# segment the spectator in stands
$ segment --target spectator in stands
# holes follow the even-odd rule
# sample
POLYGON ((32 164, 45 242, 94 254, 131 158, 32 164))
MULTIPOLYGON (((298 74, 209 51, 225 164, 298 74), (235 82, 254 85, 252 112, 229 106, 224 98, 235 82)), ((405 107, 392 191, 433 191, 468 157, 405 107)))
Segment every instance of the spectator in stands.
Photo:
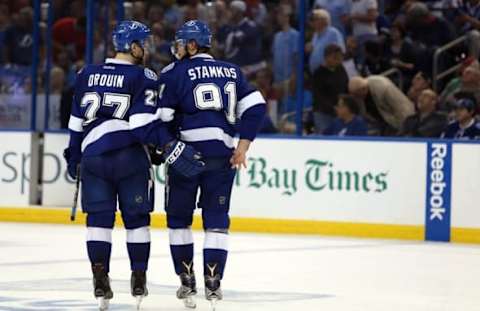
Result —
POLYGON ((460 24, 462 34, 466 34, 468 39, 469 55, 477 59, 479 58, 480 54, 480 0, 465 0, 464 3, 460 4, 457 10, 458 13, 456 21, 460 24))
POLYGON ((457 21, 462 28, 462 32, 466 33, 467 32, 475 29, 480 30, 480 0, 466 0, 458 6, 457 10, 457 21))
POLYGON ((299 35, 298 31, 291 27, 290 22, 290 9, 289 11, 285 5, 278 8, 277 17, 278 24, 282 28, 276 33, 275 33, 272 47, 273 61, 273 65, 274 83, 281 83, 290 79, 295 72, 296 66, 298 59, 298 47, 299 35))
POLYGON ((448 126, 442 134, 442 138, 470 139, 480 139, 480 123, 476 121, 475 116, 477 102, 473 94, 463 93, 455 103, 455 121, 448 125, 448 126))
POLYGON ((65 49, 75 61, 83 59, 86 46, 86 17, 84 16, 79 18, 65 17, 58 20, 53 24, 52 31, 53 44, 55 53, 56 54, 65 49))
POLYGON ((184 20, 186 21, 196 19, 206 22, 208 22, 208 16, 207 7, 199 0, 188 0, 187 5, 183 7, 184 16, 184 20))
POLYGON ((256 23, 246 17, 246 10, 247 8, 245 2, 240 0, 235 0, 230 3, 231 19, 232 24, 225 36, 225 59, 228 61, 240 66, 245 75, 250 76, 250 77, 260 70, 266 67, 266 63, 262 58, 261 43, 262 39, 261 37, 262 33, 256 23))
POLYGON ((417 113, 408 117, 404 123, 399 136, 414 137, 440 137, 440 136, 448 123, 448 119, 446 114, 436 110, 438 99, 437 93, 430 89, 423 90, 418 98, 417 105, 418 108, 417 113))
MULTIPOLYGON (((279 101, 278 112, 280 114, 286 114, 291 113, 296 111, 298 105, 296 84, 297 84, 296 76, 292 76, 292 78, 287 82, 286 80, 284 84, 288 84, 288 86, 281 85, 280 88, 277 84, 275 87, 277 94, 277 98, 281 99, 280 103, 279 101), (284 92, 288 89, 288 93, 284 92)), ((303 109, 311 109, 313 104, 313 95, 311 89, 310 76, 305 73, 304 75, 303 96, 303 109)))
POLYGON ((256 73, 255 82, 256 87, 261 93, 266 101, 267 107, 267 113, 265 116, 264 122, 260 130, 260 133, 269 134, 276 133, 277 131, 275 125, 278 119, 277 112, 277 104, 278 104, 276 91, 273 87, 273 83, 272 74, 271 70, 267 69, 262 69, 256 73))
POLYGON ((10 25, 9 7, 8 6, 3 4, 4 5, 0 5, 0 64, 5 62, 5 52, 6 48, 5 44, 6 36, 6 31, 10 25))
POLYGON ((432 71, 431 65, 434 51, 438 48, 446 44, 455 39, 455 34, 453 26, 444 19, 432 14, 424 3, 416 2, 412 4, 407 12, 407 26, 408 32, 419 52, 420 62, 422 66, 418 69, 428 72, 432 71))
POLYGON ((214 34, 213 39, 218 39, 218 31, 227 25, 229 20, 230 14, 227 4, 222 0, 218 0, 213 3, 213 6, 214 10, 212 13, 209 20, 209 25, 211 29, 214 34))
POLYGON ((173 61, 172 56, 170 49, 171 45, 165 38, 164 31, 164 25, 160 22, 154 22, 151 28, 152 30, 153 45, 148 48, 150 48, 149 59, 149 66, 153 69, 158 73, 160 73, 161 69, 173 61))
POLYGON ((164 19, 164 11, 163 7, 159 4, 154 3, 150 5, 149 5, 148 9, 147 14, 148 25, 152 25, 157 22, 162 22, 164 19))
POLYGON ((78 69, 75 65, 76 64, 72 64, 72 60, 71 59, 66 51, 62 51, 56 55, 56 59, 54 59, 54 63, 58 66, 64 71, 65 77, 65 86, 66 88, 73 87, 76 77, 78 69))
POLYGON ((145 1, 137 1, 139 0, 132 2, 132 18, 133 20, 138 21, 145 24, 147 23, 147 10, 145 1))
POLYGON ((345 37, 347 34, 346 23, 350 14, 351 0, 315 0, 314 4, 314 8, 319 9, 323 9, 327 10, 330 14, 332 21, 332 26, 339 30, 345 37))
POLYGON ((164 0, 161 2, 164 8, 164 12, 165 24, 166 25, 173 30, 173 31, 177 29, 183 24, 184 20, 183 13, 180 7, 177 5, 175 0, 164 0))
POLYGON ((358 45, 356 40, 354 36, 349 36, 346 40, 346 52, 344 56, 344 60, 343 65, 348 74, 349 78, 355 77, 360 75, 358 69, 358 45))
POLYGON ((451 110, 453 108, 456 101, 456 94, 460 92, 465 92, 472 93, 478 102, 480 99, 480 63, 475 60, 468 65, 461 73, 460 77, 455 78, 448 83, 441 95, 440 99, 441 109, 447 110, 451 110))
POLYGON ((414 113, 415 109, 413 103, 387 78, 378 75, 374 75, 367 78, 357 77, 352 78, 349 83, 349 90, 350 94, 361 100, 360 110, 362 115, 366 120, 369 126, 369 132, 372 134, 390 135, 395 134, 400 130, 406 118, 414 113))
POLYGON ((309 64, 309 69, 312 74, 318 67, 324 63, 324 49, 330 44, 335 44, 341 47, 343 52, 345 52, 345 45, 343 36, 340 31, 333 27, 331 24, 330 14, 325 10, 321 9, 317 9, 313 11, 311 18, 311 22, 314 32, 311 42, 306 43, 306 52, 310 53, 309 64))
POLYGON ((363 47, 364 43, 371 40, 375 40, 377 38, 378 32, 376 24, 377 18, 379 16, 377 0, 352 0, 349 21, 351 23, 353 34, 356 38, 358 42, 360 47, 363 47))
POLYGON ((58 94, 59 96, 62 92, 65 84, 65 74, 61 67, 57 67, 59 66, 55 66, 51 69, 50 74, 50 94, 55 95, 53 94, 58 94))
POLYGON ((5 37, 5 62, 16 65, 25 66, 30 66, 32 63, 33 37, 33 9, 30 7, 25 7, 20 10, 18 17, 15 23, 6 30, 5 37))
POLYGON ((397 68, 402 72, 404 81, 407 86, 409 85, 415 73, 416 64, 416 55, 415 48, 410 38, 406 36, 406 31, 402 24, 396 22, 392 27, 390 31, 390 40, 387 42, 388 46, 387 50, 389 55, 391 65, 397 68))
POLYGON ((256 24, 261 26, 265 25, 266 21, 267 21, 268 13, 267 9, 264 3, 263 4, 261 0, 248 0, 246 1, 247 5, 247 14, 251 20, 253 20, 256 24))
POLYGON ((341 49, 338 45, 332 44, 326 47, 324 53, 325 62, 316 69, 312 78, 312 83, 314 99, 313 109, 314 115, 315 132, 319 134, 323 133, 326 128, 330 126, 335 116, 335 112, 334 108, 338 101, 339 94, 344 94, 348 92, 348 83, 349 79, 346 71, 342 64, 343 60, 343 53, 341 49))
POLYGON ((423 91, 431 88, 431 80, 428 76, 428 75, 423 72, 418 72, 414 77, 412 81, 411 85, 407 93, 408 98, 414 103, 417 103, 420 95, 423 91))
POLYGON ((364 50, 365 58, 363 62, 360 67, 360 70, 363 76, 375 75, 376 74, 381 74, 391 68, 389 59, 384 55, 384 50, 383 44, 379 41, 372 41, 374 40, 365 42, 364 46, 364 50))
POLYGON ((363 118, 359 114, 360 110, 358 104, 353 96, 347 95, 340 96, 337 104, 335 107, 335 111, 337 116, 332 123, 323 133, 325 135, 350 136, 367 136, 368 129, 367 128, 367 124, 363 118))

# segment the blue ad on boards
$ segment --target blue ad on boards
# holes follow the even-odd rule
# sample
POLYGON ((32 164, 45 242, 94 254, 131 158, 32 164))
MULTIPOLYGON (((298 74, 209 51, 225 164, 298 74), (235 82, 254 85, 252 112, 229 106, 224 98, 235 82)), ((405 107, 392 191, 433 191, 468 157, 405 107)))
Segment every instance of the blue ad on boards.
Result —
POLYGON ((425 239, 428 241, 450 241, 451 205, 451 180, 452 158, 452 145, 448 142, 428 142, 427 178, 426 207, 425 239))

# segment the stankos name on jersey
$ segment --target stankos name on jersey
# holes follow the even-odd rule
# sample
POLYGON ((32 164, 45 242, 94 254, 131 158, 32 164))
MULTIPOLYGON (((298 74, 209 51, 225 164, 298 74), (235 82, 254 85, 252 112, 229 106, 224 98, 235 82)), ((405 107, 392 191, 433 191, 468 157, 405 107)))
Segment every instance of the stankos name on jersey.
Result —
POLYGON ((189 69, 188 74, 191 81, 198 79, 223 78, 228 78, 237 79, 237 72, 235 68, 230 68, 218 66, 196 66, 189 69))

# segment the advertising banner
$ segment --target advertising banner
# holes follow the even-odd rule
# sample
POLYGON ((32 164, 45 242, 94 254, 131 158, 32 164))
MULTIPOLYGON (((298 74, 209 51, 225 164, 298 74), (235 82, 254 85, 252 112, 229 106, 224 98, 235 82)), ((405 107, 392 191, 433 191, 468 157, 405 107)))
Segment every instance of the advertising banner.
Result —
POLYGON ((9 206, 20 207, 29 205, 30 159, 31 137, 31 132, 0 132, 0 155, 1 159, 0 166, 0 205, 5 206, 9 206))
MULTIPOLYGON (((290 219, 327 220, 419 225, 424 223, 426 146, 422 143, 346 142, 339 141, 264 139, 258 139, 252 146, 249 156, 248 168, 240 171, 237 175, 231 205, 231 216, 290 219)), ((45 137, 43 204, 49 206, 70 206, 72 199, 74 185, 67 175, 62 153, 68 142, 68 136, 64 134, 55 134, 47 133, 45 137)), ((164 172, 163 166, 155 168, 156 182, 156 212, 163 212, 163 194, 164 172)))
POLYGON ((479 204, 480 190, 480 144, 465 144, 459 143, 452 146, 453 157, 452 160, 452 199, 451 204, 452 208, 451 217, 452 227, 463 228, 473 228, 480 229, 480 208, 479 204))

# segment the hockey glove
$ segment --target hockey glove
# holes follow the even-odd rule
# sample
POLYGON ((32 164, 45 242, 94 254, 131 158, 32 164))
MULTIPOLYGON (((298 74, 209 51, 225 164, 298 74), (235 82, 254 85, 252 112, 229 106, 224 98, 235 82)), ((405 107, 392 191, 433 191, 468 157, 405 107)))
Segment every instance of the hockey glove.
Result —
POLYGON ((172 169, 179 174, 187 178, 191 178, 201 173, 205 170, 205 163, 201 161, 202 157, 200 153, 196 151, 193 147, 186 144, 184 142, 175 140, 167 145, 164 149, 162 155, 166 165, 168 165, 170 169, 172 169))
POLYGON ((152 145, 148 145, 148 150, 150 158, 151 163, 154 165, 160 165, 165 162, 161 152, 152 145))
POLYGON ((70 148, 66 148, 65 150, 64 148, 63 156, 67 163, 67 168, 68 174, 71 178, 75 180, 77 177, 77 166, 80 165, 81 155, 79 154, 75 154, 75 152, 72 152, 70 148))

